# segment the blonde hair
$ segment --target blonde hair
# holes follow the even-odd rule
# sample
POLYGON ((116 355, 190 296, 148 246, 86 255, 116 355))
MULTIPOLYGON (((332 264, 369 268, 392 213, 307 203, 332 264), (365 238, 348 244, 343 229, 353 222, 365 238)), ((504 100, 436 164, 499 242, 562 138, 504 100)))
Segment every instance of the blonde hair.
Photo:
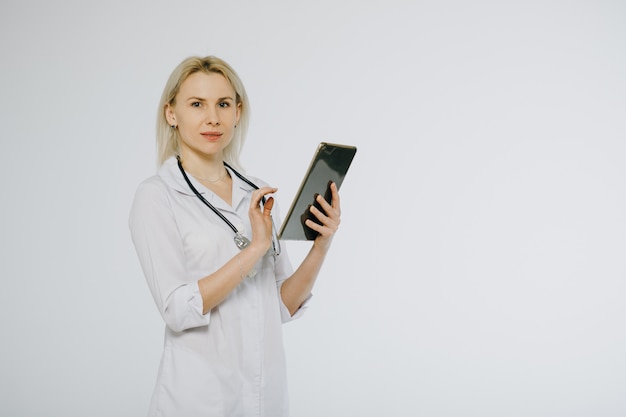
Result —
POLYGON ((244 143, 248 127, 250 110, 247 95, 243 83, 232 67, 224 61, 214 56, 199 57, 193 56, 182 61, 171 74, 166 84, 159 103, 156 129, 158 166, 162 165, 169 158, 180 154, 180 150, 178 129, 171 128, 166 119, 165 110, 167 105, 174 105, 176 97, 183 82, 192 74, 199 72, 210 74, 215 73, 223 75, 232 87, 236 95, 236 104, 240 106, 240 116, 232 140, 224 150, 224 160, 236 168, 242 169, 239 160, 239 156, 244 143))

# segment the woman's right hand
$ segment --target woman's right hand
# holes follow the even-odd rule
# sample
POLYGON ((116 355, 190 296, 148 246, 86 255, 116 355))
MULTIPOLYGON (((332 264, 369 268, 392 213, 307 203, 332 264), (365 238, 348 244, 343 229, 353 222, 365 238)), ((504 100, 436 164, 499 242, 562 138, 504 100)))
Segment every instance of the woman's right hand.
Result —
POLYGON ((267 197, 265 205, 261 208, 261 201, 263 197, 276 192, 278 188, 268 187, 262 187, 253 192, 249 212, 252 236, 251 245, 256 246, 265 253, 270 248, 272 241, 272 233, 273 229, 272 222, 271 213, 274 203, 274 197, 267 197))

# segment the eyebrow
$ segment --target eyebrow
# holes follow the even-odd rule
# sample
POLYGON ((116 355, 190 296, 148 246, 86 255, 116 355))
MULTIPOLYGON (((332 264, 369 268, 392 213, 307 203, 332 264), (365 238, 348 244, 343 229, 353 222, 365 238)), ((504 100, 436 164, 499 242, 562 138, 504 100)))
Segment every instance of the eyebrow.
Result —
MULTIPOLYGON (((197 101, 206 102, 207 100, 203 98, 197 97, 191 97, 186 100, 188 101, 197 101)), ((235 101, 235 99, 231 97, 227 96, 226 97, 222 97, 217 99, 217 101, 221 101, 228 100, 235 101)))

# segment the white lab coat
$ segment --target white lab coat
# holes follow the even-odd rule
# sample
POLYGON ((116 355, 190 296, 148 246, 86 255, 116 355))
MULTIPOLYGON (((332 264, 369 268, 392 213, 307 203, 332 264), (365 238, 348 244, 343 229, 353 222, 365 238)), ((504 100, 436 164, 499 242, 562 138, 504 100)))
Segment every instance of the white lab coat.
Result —
MULTIPOLYGON (((148 416, 186 417, 213 416, 257 416, 276 417, 289 415, 285 363, 281 324, 300 316, 307 303, 292 317, 280 298, 280 285, 293 271, 285 250, 276 257, 271 250, 255 265, 256 274, 249 276, 220 304, 204 315, 197 281, 217 270, 239 251, 233 241, 234 232, 192 193, 181 174, 174 157, 165 162, 156 175, 146 180, 138 187, 130 215, 129 224, 133 241, 147 282, 158 309, 166 323, 164 349, 148 416)), ((231 172, 233 182, 231 207, 192 177, 190 179, 198 191, 250 239, 248 212, 252 188, 231 172)), ((259 186, 266 185, 253 177, 249 179, 259 186)))

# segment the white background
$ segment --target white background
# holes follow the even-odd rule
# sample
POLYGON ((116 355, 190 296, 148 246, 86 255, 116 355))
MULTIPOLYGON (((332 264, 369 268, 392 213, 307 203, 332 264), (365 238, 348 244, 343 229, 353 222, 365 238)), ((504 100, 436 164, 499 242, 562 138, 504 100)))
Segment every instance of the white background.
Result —
MULTIPOLYGON (((315 290, 314 304, 302 320, 284 326, 293 416, 626 416, 626 22, 626 3, 619 1, 520 1, 516 2, 332 1, 13 1, 0 4, 0 121, 2 136, 1 185, 0 416, 140 416, 146 413, 160 358, 163 326, 143 278, 128 233, 127 216, 137 183, 155 172, 154 124, 158 99, 170 71, 186 56, 214 54, 230 62, 243 78, 253 105, 252 125, 242 159, 248 172, 275 184, 285 213, 318 141, 354 144, 360 149, 342 189, 343 223, 315 290)), ((308 243, 288 243, 295 264, 304 256, 308 243)))

